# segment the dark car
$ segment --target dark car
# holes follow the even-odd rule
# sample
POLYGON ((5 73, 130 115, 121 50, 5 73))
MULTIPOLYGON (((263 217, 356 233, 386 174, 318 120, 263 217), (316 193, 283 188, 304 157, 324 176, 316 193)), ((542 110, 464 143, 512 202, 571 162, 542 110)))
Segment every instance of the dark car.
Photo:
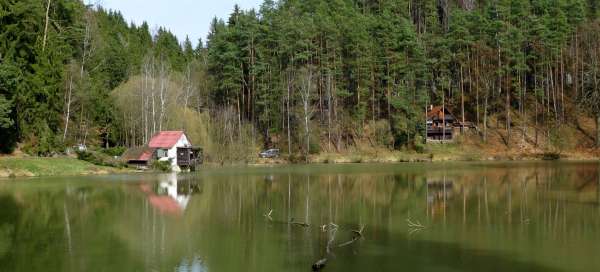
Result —
POLYGON ((260 153, 259 152, 259 157, 262 158, 278 158, 280 154, 280 153, 279 149, 269 149, 264 151, 260 153))

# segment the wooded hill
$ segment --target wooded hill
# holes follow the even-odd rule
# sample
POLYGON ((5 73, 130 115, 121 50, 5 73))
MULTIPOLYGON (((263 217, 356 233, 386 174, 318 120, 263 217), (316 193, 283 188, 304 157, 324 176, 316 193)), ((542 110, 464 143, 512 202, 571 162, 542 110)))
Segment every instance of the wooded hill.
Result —
MULTIPOLYGON (((392 149, 415 148, 424 143, 425 113, 427 106, 445 104, 458 118, 475 122, 479 128, 478 141, 487 141, 491 131, 501 134, 503 144, 508 147, 522 143, 542 148, 558 144, 571 134, 564 132, 568 128, 581 130, 580 118, 594 118, 600 127, 600 28, 598 0, 378 0, 309 0, 265 1, 258 10, 243 11, 235 6, 228 20, 214 19, 207 41, 194 48, 188 38, 182 44, 166 29, 151 30, 146 23, 140 26, 128 24, 120 13, 86 6, 75 0, 0 0, 0 133, 3 152, 10 152, 18 141, 27 152, 44 155, 76 143, 101 146, 142 145, 159 129, 186 129, 195 143, 206 146, 216 160, 241 159, 262 147, 280 147, 285 153, 301 154, 342 151, 368 139, 370 145, 392 149)), ((600 128, 595 135, 585 134, 600 146, 600 128)), ((593 148, 593 141, 582 141, 582 148, 593 148)))

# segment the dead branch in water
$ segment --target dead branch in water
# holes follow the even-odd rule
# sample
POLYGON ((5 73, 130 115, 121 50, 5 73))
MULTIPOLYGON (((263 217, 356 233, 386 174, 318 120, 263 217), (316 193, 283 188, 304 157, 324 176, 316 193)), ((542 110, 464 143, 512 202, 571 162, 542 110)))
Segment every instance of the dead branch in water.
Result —
MULTIPOLYGON (((327 233, 327 237, 326 252, 325 256, 312 264, 312 271, 321 271, 326 265, 330 259, 330 258, 335 256, 333 250, 336 248, 340 248, 348 246, 355 243, 363 238, 364 225, 360 225, 358 229, 353 229, 349 231, 352 233, 352 239, 348 241, 341 244, 335 245, 336 236, 338 231, 340 227, 336 224, 332 222, 318 226, 323 233, 327 233)), ((294 218, 292 218, 288 221, 279 221, 272 219, 273 211, 272 209, 263 215, 269 222, 274 223, 278 223, 297 226, 305 228, 309 228, 311 225, 305 222, 300 222, 294 221, 294 218)))
POLYGON ((319 260, 312 265, 312 271, 319 271, 323 269, 328 261, 327 257, 319 260))
POLYGON ((355 243, 363 238, 363 233, 365 226, 361 225, 359 229, 350 231, 353 235, 351 240, 334 246, 336 235, 340 227, 334 223, 331 223, 320 226, 322 232, 328 232, 328 236, 329 236, 326 247, 326 256, 314 263, 312 266, 313 271, 321 271, 326 265, 328 261, 330 256, 334 256, 333 250, 336 248, 340 248, 345 247, 351 245, 355 243))
POLYGON ((284 222, 286 221, 280 221, 274 220, 272 217, 273 211, 271 208, 271 210, 263 215, 269 222, 276 223, 286 224, 291 225, 303 227, 305 228, 310 227, 310 224, 304 222, 300 222, 294 221, 294 218, 291 218, 290 221, 284 222))
POLYGON ((362 225, 361 226, 359 230, 350 230, 356 235, 362 237, 362 233, 365 227, 366 226, 362 225))
POLYGON ((409 218, 406 219, 406 220, 408 224, 409 227, 411 228, 422 229, 426 228, 426 227, 422 225, 419 221, 414 222, 409 218))
POLYGON ((288 223, 291 225, 294 225, 307 228, 307 227, 311 227, 309 226, 311 225, 305 222, 299 222, 293 221, 294 219, 293 217, 288 223))
POLYGON ((265 218, 266 218, 270 221, 273 221, 273 218, 271 216, 273 212, 273 209, 271 209, 268 213, 264 214, 265 218))
POLYGON ((354 235, 352 239, 349 241, 341 244, 336 247, 344 247, 352 244, 358 241, 363 237, 362 233, 365 227, 363 226, 361 226, 359 230, 351 230, 351 231, 354 235))

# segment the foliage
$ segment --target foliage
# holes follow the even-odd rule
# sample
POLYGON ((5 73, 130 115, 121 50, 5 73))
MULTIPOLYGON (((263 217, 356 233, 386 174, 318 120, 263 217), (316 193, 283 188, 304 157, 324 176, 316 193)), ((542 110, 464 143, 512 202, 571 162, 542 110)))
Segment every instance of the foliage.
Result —
POLYGON ((122 168, 127 167, 122 162, 104 153, 92 151, 77 151, 77 159, 84 161, 94 164, 94 165, 111 167, 122 168))
POLYGON ((169 161, 160 161, 156 160, 154 161, 153 161, 151 166, 152 168, 153 169, 158 171, 167 173, 172 171, 171 162, 169 161))
POLYGON ((118 146, 116 147, 102 149, 101 152, 107 155, 114 157, 119 157, 124 154, 127 149, 128 148, 126 148, 122 146, 118 146))
POLYGON ((290 154, 343 151, 368 138, 381 147, 422 151, 425 134, 425 109, 430 105, 446 105, 459 118, 475 122, 485 134, 489 126, 488 120, 492 115, 506 131, 506 144, 510 147, 516 112, 524 125, 535 122, 548 136, 570 122, 569 114, 581 114, 572 109, 580 108, 590 115, 600 115, 600 56, 595 49, 600 35, 597 1, 574 0, 522 1, 477 1, 476 6, 467 8, 462 1, 447 1, 448 9, 438 7, 434 1, 359 1, 353 0, 265 1, 259 10, 243 10, 236 6, 228 19, 213 19, 207 42, 199 41, 195 48, 187 37, 181 40, 162 26, 153 34, 146 22, 139 25, 127 23, 120 12, 110 11, 74 0, 37 1, 33 0, 0 0, 0 135, 3 140, 0 152, 11 152, 19 141, 27 153, 44 156, 60 152, 64 146, 83 144, 93 147, 142 146, 159 130, 186 130, 194 143, 205 147, 209 159, 219 162, 251 160, 261 147, 277 147, 290 154))

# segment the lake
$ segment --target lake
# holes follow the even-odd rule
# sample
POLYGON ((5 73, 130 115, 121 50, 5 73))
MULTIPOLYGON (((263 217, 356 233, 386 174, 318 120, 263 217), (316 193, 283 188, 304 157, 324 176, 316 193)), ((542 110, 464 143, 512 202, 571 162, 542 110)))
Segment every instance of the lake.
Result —
POLYGON ((198 173, 23 179, 0 181, 0 271, 309 271, 323 264, 322 271, 600 271, 600 164, 583 162, 508 162, 504 163, 389 164, 326 165, 201 169, 198 173))

